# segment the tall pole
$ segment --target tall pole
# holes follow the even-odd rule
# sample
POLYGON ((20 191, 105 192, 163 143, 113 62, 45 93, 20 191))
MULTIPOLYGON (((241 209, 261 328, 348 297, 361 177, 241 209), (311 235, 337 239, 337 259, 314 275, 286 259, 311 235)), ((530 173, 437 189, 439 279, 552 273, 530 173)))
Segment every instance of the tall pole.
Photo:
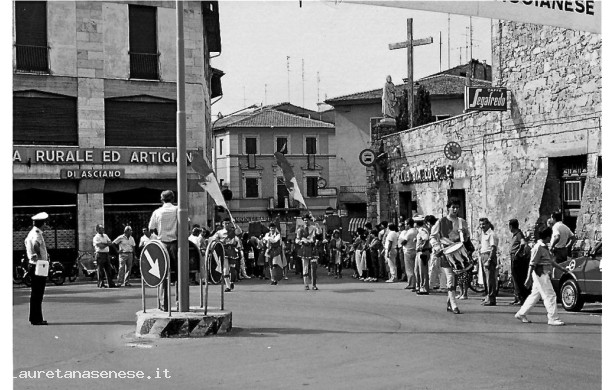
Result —
POLYGON ((449 13, 448 15, 448 19, 447 30, 448 28, 447 35, 447 61, 448 65, 447 69, 450 69, 450 60, 451 56, 450 41, 450 25, 451 17, 449 13))
POLYGON ((440 73, 442 70, 442 57, 441 59, 442 51, 442 35, 440 30, 439 35, 439 69, 440 73))
POLYGON ((304 99, 305 93, 305 67, 304 60, 302 57, 302 107, 305 107, 305 97, 304 99))
POLYGON ((407 51, 408 55, 407 56, 407 89, 408 93, 407 99, 408 121, 408 128, 413 128, 413 93, 414 95, 413 86, 413 19, 408 17, 407 22, 407 40, 408 44, 407 51))
MULTIPOLYGON (((189 271, 188 248, 188 228, 187 224, 188 204, 187 184, 186 175, 187 162, 186 153, 186 129, 185 96, 184 53, 183 26, 183 1, 176 0, 177 36, 177 178, 178 200, 178 290, 179 312, 189 312, 189 285, 188 281, 189 271)), ((171 292, 169 288, 168 292, 169 296, 171 292)))
POLYGON ((469 30, 470 48, 470 62, 473 58, 473 45, 472 26, 472 18, 470 15, 469 22, 469 30))

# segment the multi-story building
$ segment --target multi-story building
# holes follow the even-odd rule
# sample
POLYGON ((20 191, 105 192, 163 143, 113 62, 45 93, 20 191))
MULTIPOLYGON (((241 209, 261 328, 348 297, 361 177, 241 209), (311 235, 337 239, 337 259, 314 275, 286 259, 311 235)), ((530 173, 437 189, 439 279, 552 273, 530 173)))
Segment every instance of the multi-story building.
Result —
MULTIPOLYGON (((343 146, 335 152, 337 156, 332 179, 339 187, 338 200, 340 209, 351 217, 366 217, 366 207, 367 201, 366 190, 367 180, 366 167, 359 162, 359 155, 362 150, 371 147, 371 125, 381 119, 381 108, 382 88, 357 93, 325 100, 335 108, 336 143, 343 146)), ((471 82, 473 86, 480 86, 487 87, 491 85, 491 66, 474 60, 470 63, 455 67, 417 80, 414 84, 414 91, 421 85, 429 92, 432 114, 438 121, 464 113, 464 90, 466 83, 466 75, 473 75, 471 82)), ((406 84, 396 85, 398 97, 406 88, 406 84)))
POLYGON ((330 180, 330 166, 335 157, 334 128, 332 124, 273 109, 268 106, 235 114, 218 120, 214 124, 214 164, 220 184, 231 191, 232 199, 229 204, 232 214, 239 223, 244 224, 254 220, 264 220, 277 217, 291 219, 299 214, 297 202, 290 203, 282 172, 274 157, 275 152, 284 153, 294 172, 302 194, 310 211, 316 216, 322 216, 329 207, 336 209, 335 183, 330 180))
MULTIPOLYGON (((160 205, 160 191, 167 189, 176 190, 176 115, 177 105, 176 16, 175 1, 57 1, 42 2, 18 1, 14 3, 13 102, 13 249, 17 252, 23 250, 23 240, 31 225, 30 216, 42 210, 50 214, 45 238, 52 254, 57 253, 63 260, 74 259, 77 250, 93 251, 91 241, 97 223, 103 223, 111 239, 122 233, 124 225, 130 224, 139 238, 141 226, 147 225, 152 211, 160 205)), ((212 98, 220 94, 220 73, 209 66, 210 52, 221 52, 217 2, 193 2, 184 2, 185 86, 188 153, 199 151, 210 157, 211 137, 210 103, 212 98)), ((208 224, 207 197, 196 182, 197 174, 188 170, 189 217, 192 223, 208 224)))

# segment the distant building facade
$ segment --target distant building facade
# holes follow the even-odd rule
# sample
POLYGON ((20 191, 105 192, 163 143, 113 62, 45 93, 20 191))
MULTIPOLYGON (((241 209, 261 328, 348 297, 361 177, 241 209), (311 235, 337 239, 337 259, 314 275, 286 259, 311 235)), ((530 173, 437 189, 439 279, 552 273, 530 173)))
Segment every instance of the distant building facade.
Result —
POLYGON ((214 142, 213 159, 218 179, 222 187, 229 189, 233 195, 229 205, 233 216, 240 224, 277 217, 284 219, 290 219, 300 214, 297 202, 290 202, 281 170, 273 156, 276 151, 284 153, 294 172, 302 194, 311 212, 316 216, 322 216, 328 208, 337 208, 335 185, 330 177, 332 161, 336 158, 334 139, 335 128, 333 124, 300 116, 272 108, 268 106, 222 118, 214 123, 214 142))

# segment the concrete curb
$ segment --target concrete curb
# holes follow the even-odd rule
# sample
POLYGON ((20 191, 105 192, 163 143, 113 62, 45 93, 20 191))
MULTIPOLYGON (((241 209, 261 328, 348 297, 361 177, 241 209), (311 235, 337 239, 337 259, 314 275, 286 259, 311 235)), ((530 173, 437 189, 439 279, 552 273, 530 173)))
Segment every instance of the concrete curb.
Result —
POLYGON ((204 337, 221 333, 227 333, 231 331, 232 327, 232 312, 215 308, 209 308, 205 316, 204 309, 199 307, 191 307, 189 312, 173 312, 170 318, 167 313, 157 309, 153 309, 147 310, 145 314, 141 311, 137 312, 136 337, 151 338, 175 338, 204 337))

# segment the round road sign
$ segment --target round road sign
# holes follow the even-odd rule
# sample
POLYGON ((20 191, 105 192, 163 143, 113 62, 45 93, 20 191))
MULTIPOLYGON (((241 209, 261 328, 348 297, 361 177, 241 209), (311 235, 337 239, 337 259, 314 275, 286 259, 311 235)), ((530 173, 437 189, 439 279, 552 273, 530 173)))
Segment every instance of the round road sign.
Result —
POLYGON ((361 164, 367 167, 373 166, 374 165, 376 156, 374 151, 370 149, 365 149, 360 152, 359 156, 359 160, 361 164))
POLYGON ((156 287, 163 282, 168 272, 169 264, 169 254, 164 244, 158 240, 150 240, 143 248, 140 258, 140 267, 141 273, 144 283, 150 287, 156 287))

